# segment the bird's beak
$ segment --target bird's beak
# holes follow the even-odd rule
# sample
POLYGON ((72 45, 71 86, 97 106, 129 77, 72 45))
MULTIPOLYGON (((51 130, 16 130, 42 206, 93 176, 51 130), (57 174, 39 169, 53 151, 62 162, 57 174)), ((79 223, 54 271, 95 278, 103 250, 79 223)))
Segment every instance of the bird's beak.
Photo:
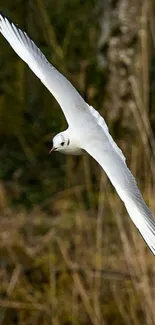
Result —
POLYGON ((56 150, 56 148, 54 147, 52 147, 49 152, 49 154, 50 154, 56 150))

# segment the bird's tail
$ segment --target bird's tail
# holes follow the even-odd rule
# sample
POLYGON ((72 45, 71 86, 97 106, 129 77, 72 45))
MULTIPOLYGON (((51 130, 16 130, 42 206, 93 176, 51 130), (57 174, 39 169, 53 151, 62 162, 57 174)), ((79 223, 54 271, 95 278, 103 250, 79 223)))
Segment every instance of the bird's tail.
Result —
POLYGON ((152 215, 149 209, 146 205, 144 201, 143 200, 139 200, 139 202, 134 202, 132 199, 129 203, 129 200, 128 203, 125 203, 126 208, 132 220, 136 226, 147 244, 155 256, 155 220, 152 215))

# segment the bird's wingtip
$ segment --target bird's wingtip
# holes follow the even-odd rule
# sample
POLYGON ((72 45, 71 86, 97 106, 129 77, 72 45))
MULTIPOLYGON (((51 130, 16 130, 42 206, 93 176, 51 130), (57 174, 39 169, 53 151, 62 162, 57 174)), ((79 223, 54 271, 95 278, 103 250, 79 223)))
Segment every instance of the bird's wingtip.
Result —
MULTIPOLYGON (((1 10, 0 11, 0 21, 3 17, 3 19, 9 21, 11 25, 12 23, 13 25, 13 22, 7 14, 3 14, 5 13, 1 10)), ((16 25, 16 24, 15 23, 15 25, 16 25)))

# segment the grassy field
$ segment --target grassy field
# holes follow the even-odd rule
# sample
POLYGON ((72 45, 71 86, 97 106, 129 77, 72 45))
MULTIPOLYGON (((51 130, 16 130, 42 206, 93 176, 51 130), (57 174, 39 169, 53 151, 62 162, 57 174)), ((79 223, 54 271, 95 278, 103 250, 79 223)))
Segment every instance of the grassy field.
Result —
MULTIPOLYGON (((100 178, 99 190, 96 194, 96 205, 91 201, 95 194, 88 186, 88 191, 78 186, 73 186, 57 194, 51 201, 51 213, 44 213, 39 206, 28 212, 24 211, 23 207, 17 211, 9 210, 6 194, 1 184, 0 206, 1 210, 0 245, 1 266, 0 275, 1 282, 0 291, 0 324, 98 324, 155 324, 154 299, 154 281, 155 277, 154 258, 128 217, 122 203, 114 192, 106 178, 103 174, 100 178), (87 195, 87 205, 84 195, 87 195)), ((151 208, 155 210, 153 195, 153 188, 147 186, 144 190, 145 197, 151 208)), ((89 164, 89 160, 85 159, 84 165, 89 164)))

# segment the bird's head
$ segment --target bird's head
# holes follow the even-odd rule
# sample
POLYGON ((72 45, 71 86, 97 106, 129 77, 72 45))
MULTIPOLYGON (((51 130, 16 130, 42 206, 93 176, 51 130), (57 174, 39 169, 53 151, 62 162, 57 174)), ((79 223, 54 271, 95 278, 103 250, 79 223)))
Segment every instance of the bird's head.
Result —
POLYGON ((79 144, 74 136, 74 132, 72 130, 68 129, 56 135, 53 139, 53 144, 52 148, 49 153, 53 152, 54 151, 58 151, 64 154, 79 155, 83 154, 82 153, 82 150, 79 145, 79 144))
POLYGON ((49 153, 53 152, 54 151, 58 151, 63 153, 67 153, 66 152, 69 146, 70 142, 70 140, 67 134, 65 133, 67 132, 62 132, 58 134, 54 137, 52 143, 53 141, 53 146, 49 153))

